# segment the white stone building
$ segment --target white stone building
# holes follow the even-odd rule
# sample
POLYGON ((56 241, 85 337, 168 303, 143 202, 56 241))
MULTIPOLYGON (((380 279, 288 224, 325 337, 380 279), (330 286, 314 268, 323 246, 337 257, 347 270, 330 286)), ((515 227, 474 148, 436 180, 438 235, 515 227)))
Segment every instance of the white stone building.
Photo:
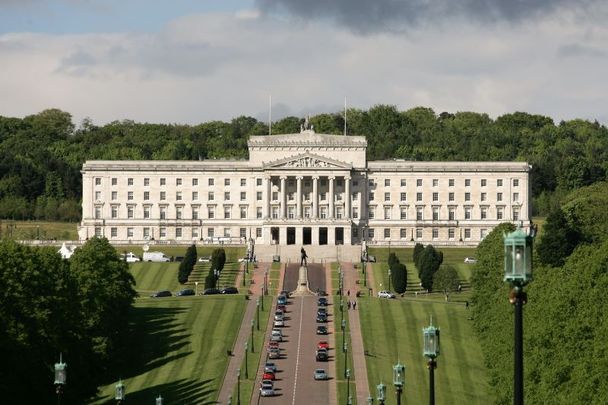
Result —
POLYGON ((361 245, 364 240, 369 245, 411 246, 417 242, 442 246, 475 245, 499 223, 509 221, 530 224, 529 165, 524 162, 420 162, 400 160, 366 161, 366 137, 317 134, 310 129, 296 134, 251 137, 248 143, 249 160, 165 161, 87 161, 83 166, 83 218, 79 231, 81 241, 95 235, 107 237, 113 243, 200 243, 244 243, 250 236, 258 246, 274 245, 287 246, 361 245))

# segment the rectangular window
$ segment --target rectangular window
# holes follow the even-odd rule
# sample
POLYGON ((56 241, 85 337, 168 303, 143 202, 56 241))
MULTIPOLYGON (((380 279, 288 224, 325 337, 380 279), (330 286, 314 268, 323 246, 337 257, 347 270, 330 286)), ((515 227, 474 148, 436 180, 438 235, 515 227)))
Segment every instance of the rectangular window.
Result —
POLYGON ((422 179, 418 179, 416 180, 417 186, 418 187, 422 187, 423 183, 422 179))
POLYGON ((225 201, 229 201, 230 199, 230 192, 224 192, 224 199, 225 201))
POLYGON ((400 201, 406 201, 407 199, 407 193, 403 192, 401 193, 400 194, 400 201))
POLYGON ((423 193, 419 192, 416 195, 416 201, 420 202, 421 201, 423 200, 423 193))
POLYGON ((144 186, 149 186, 150 182, 150 179, 148 178, 144 178, 144 186))
POLYGON ((134 184, 133 178, 129 178, 127 179, 128 181, 128 186, 133 186, 133 182, 134 184))
POLYGON ((197 191, 193 191, 192 194, 192 200, 194 201, 198 200, 198 193, 197 191))
POLYGON ((480 196, 480 200, 482 201, 486 201, 487 199, 487 193, 483 192, 482 192, 480 196))
POLYGON ((192 207, 192 219, 196 220, 199 219, 199 208, 197 207, 192 207))
POLYGON ((390 228, 384 228, 384 238, 390 238, 391 234, 390 236, 390 228))
POLYGON ((401 207, 400 210, 400 219, 402 220, 406 220, 407 218, 407 208, 405 207, 401 207))
POLYGON ((465 187, 470 187, 471 180, 469 179, 465 179, 465 187))
POLYGON ((246 238, 247 236, 246 228, 240 228, 239 230, 239 234, 240 238, 246 238))
POLYGON ((286 195, 288 196, 288 200, 290 201, 294 201, 295 199, 295 194, 294 192, 290 192, 286 195))
POLYGON ((370 206, 368 210, 368 218, 370 219, 374 219, 375 217, 375 206, 370 206))
POLYGON ((240 181, 240 185, 242 186, 246 186, 246 180, 245 178, 241 178, 240 181))
POLYGON ((213 238, 215 233, 214 230, 214 228, 208 228, 207 230, 207 234, 209 238, 213 238))
POLYGON ((161 206, 160 209, 160 219, 162 220, 166 219, 166 208, 165 206, 161 206))
POLYGON ((483 220, 487 219, 487 208, 485 207, 481 207, 480 211, 481 219, 483 220))
POLYGON ((439 183, 438 179, 433 179, 432 182, 433 187, 438 187, 439 183))
POLYGON ((214 193, 213 191, 209 191, 208 194, 208 201, 214 201, 214 193))
POLYGON ((161 202, 162 200, 166 200, 166 193, 165 191, 161 191, 160 194, 160 198, 161 202))
POLYGON ((503 207, 497 207, 497 220, 502 220, 504 216, 504 211, 503 207))
POLYGON ((432 211, 433 219, 434 220, 436 221, 439 220, 439 207, 433 207, 432 211))
POLYGON ((391 193, 388 192, 384 193, 384 201, 390 201, 390 194, 391 193))
POLYGON ((198 239, 199 237, 199 232, 198 228, 192 228, 191 232, 192 236, 192 239, 198 239))
POLYGON ((437 228, 432 228, 432 238, 434 239, 438 239, 439 235, 439 229, 437 228))
POLYGON ((192 186, 198 186, 198 178, 192 178, 192 186))
POLYGON ((256 178, 256 185, 258 186, 262 186, 262 178, 256 178))
POLYGON ((257 238, 261 238, 262 236, 262 228, 256 228, 256 236, 257 238))
POLYGON ((485 179, 481 179, 481 187, 486 187, 487 183, 487 180, 485 179))
POLYGON ((208 218, 210 219, 214 219, 215 217, 215 207, 208 207, 208 218))
POLYGON ((438 192, 433 192, 432 196, 432 200, 434 201, 438 201, 439 199, 439 197, 438 192))
POLYGON ((501 179, 497 179, 497 187, 502 187, 503 185, 503 180, 501 179))
POLYGON ((471 199, 471 193, 469 192, 465 192, 465 201, 470 201, 471 199))
POLYGON ((455 193, 453 192, 449 192, 448 196, 448 200, 451 202, 454 201, 455 197, 455 193))
POLYGON ((465 213, 465 220, 470 220, 471 218, 471 208, 469 207, 465 207, 464 211, 465 213))
POLYGON ((111 195, 111 199, 113 200, 117 200, 117 191, 112 191, 111 195))
MULTIPOLYGON (((358 183, 360 183, 356 180, 353 180, 352 183, 353 187, 358 187, 358 183)), ((309 186, 308 182, 306 182, 305 185, 308 186, 309 186)))
POLYGON ((134 234, 134 231, 132 227, 128 227, 127 230, 127 236, 128 238, 132 238, 134 234))
POLYGON ((353 207, 352 210, 352 215, 353 219, 357 219, 359 218, 359 214, 358 207, 353 207))
POLYGON ((416 228, 416 239, 418 240, 422 239, 423 235, 423 229, 421 228, 416 228))
POLYGON ((389 220, 387 219, 391 219, 391 208, 389 207, 384 207, 384 219, 389 220))
POLYGON ((512 216, 514 221, 520 220, 519 219, 519 208, 515 207, 513 209, 513 216, 512 216))
POLYGON ((246 192, 240 192, 240 200, 242 201, 246 201, 246 192))
POLYGON ((182 199, 182 193, 181 191, 177 191, 176 194, 176 201, 181 201, 182 199))
POLYGON ((416 220, 420 221, 423 220, 423 207, 416 207, 416 220))
POLYGON ((513 187, 518 187, 519 185, 519 179, 513 179, 513 187))
POLYGON ((405 228, 400 228, 400 238, 402 239, 406 239, 407 237, 407 229, 405 228))
POLYGON ((213 186, 214 184, 214 178, 209 178, 208 180, 208 184, 209 186, 213 186))
POLYGON ((449 228, 448 231, 448 238, 449 240, 453 240, 455 237, 455 229, 453 228, 449 228))
POLYGON ((480 228, 480 239, 483 240, 487 235, 487 229, 482 228, 481 230, 480 228))
POLYGON ((134 192, 130 191, 128 193, 128 200, 133 200, 133 193, 134 192))
POLYGON ((101 207, 95 207, 95 219, 101 219, 101 207))
POLYGON ((449 187, 454 187, 454 179, 449 179, 448 184, 449 182, 449 187))
POLYGON ((257 192, 256 193, 256 200, 258 201, 262 201, 263 193, 259 191, 257 192))
POLYGON ((225 179, 224 180, 224 185, 226 186, 230 186, 230 180, 231 179, 227 178, 225 179))
POLYGON ((112 186, 116 186, 117 184, 117 178, 112 178, 111 180, 111 184, 112 186))
POLYGON ((118 207, 116 206, 112 206, 111 209, 111 218, 114 219, 118 217, 118 207))
POLYGON ((176 219, 182 219, 182 214, 183 210, 182 207, 177 207, 175 208, 176 210, 176 219))
POLYGON ((278 193, 277 191, 273 191, 272 194, 272 199, 273 201, 277 201, 278 199, 278 193))
POLYGON ((513 193, 513 202, 518 202, 519 200, 519 193, 513 193))
POLYGON ((374 193, 369 193, 369 197, 368 200, 370 201, 374 201, 374 193))
POLYGON ((448 212, 449 216, 448 218, 450 221, 454 221, 455 219, 455 208, 452 208, 450 207, 448 212))
POLYGON ((465 240, 467 240, 471 239, 471 229, 469 228, 465 228, 464 231, 464 236, 465 240))
POLYGON ((102 182, 102 179, 98 177, 96 178, 95 179, 95 184, 96 186, 100 186, 102 182))
POLYGON ((262 219, 263 217, 263 208, 261 207, 257 207, 256 210, 256 218, 258 219, 262 219))
POLYGON ((224 207, 224 219, 230 219, 231 217, 231 207, 224 207))
POLYGON ((166 178, 160 178, 160 186, 165 186, 166 184, 166 178))
POLYGON ((272 219, 278 219, 278 211, 279 213, 278 207, 272 207, 272 219))
POLYGON ((143 207, 144 219, 149 219, 150 217, 150 208, 149 206, 145 206, 143 207))
POLYGON ((326 193, 320 193, 320 200, 325 201, 326 199, 326 193))
POLYGON ((95 191, 95 200, 101 200, 101 191, 95 191))
POLYGON ((304 217, 306 218, 310 218, 311 216, 311 207, 304 207, 304 217))
POLYGON ((373 228, 369 228, 368 231, 368 235, 369 239, 374 239, 375 233, 375 229, 373 228))
POLYGON ((497 197, 496 198, 498 202, 503 201, 503 194, 504 193, 501 192, 497 193, 497 197))
POLYGON ((231 229, 229 228, 224 228, 224 237, 229 237, 227 238, 231 237, 231 229))
POLYGON ((94 233, 96 238, 97 236, 98 238, 102 237, 102 228, 100 227, 95 227, 94 233))
POLYGON ((401 179, 400 182, 401 187, 405 187, 407 186, 407 182, 406 179, 401 179))
POLYGON ((343 215, 343 208, 341 207, 336 207, 336 219, 342 219, 343 215))
POLYGON ((117 229, 116 227, 112 227, 111 230, 111 236, 112 238, 116 238, 117 236, 117 229))
POLYGON ((150 192, 148 191, 144 191, 143 199, 146 201, 150 199, 150 192))
POLYGON ((176 238, 181 238, 182 236, 182 229, 181 227, 177 227, 175 230, 175 234, 176 238))
POLYGON ((240 207, 240 219, 246 219, 247 217, 247 207, 240 207))
POLYGON ((166 236, 166 229, 165 227, 161 227, 159 230, 159 234, 160 238, 165 238, 166 236))
POLYGON ((390 179, 385 179, 384 182, 385 187, 390 187, 390 179))
MULTIPOLYGON (((351 201, 358 201, 358 193, 352 193, 351 196, 351 201)), ((308 197, 307 199, 309 199, 308 197)))

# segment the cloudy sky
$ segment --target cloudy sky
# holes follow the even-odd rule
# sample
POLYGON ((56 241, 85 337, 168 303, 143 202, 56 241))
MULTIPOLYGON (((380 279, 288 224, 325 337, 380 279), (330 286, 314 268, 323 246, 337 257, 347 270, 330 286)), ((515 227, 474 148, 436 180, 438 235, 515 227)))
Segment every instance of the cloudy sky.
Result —
POLYGON ((518 110, 551 116, 556 120, 582 118, 608 123, 608 1, 599 0, 0 0, 0 115, 21 117, 54 107, 73 113, 75 124, 89 116, 97 125, 124 118, 144 122, 194 123, 246 115, 265 120, 268 114, 268 97, 272 95, 272 118, 342 110, 345 96, 350 106, 366 109, 376 104, 395 104, 402 110, 425 105, 439 112, 474 111, 487 113, 493 117, 518 110))

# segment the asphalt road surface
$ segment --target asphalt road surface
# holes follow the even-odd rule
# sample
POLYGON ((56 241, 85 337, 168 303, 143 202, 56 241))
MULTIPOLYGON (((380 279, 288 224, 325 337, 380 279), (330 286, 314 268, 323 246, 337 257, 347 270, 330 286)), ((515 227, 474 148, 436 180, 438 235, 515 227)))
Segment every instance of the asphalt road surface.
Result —
MULTIPOLYGON (((315 381, 313 377, 315 368, 323 368, 329 373, 329 362, 317 362, 315 356, 318 342, 322 340, 329 340, 328 336, 316 335, 317 296, 289 297, 283 331, 284 341, 279 344, 282 354, 282 359, 273 360, 279 369, 274 385, 277 396, 271 397, 259 397, 259 389, 253 397, 253 404, 289 404, 296 405, 329 404, 329 386, 332 382, 333 377, 330 372, 330 380, 322 381, 315 381)), ((309 285, 324 290, 325 284, 325 277, 323 267, 319 265, 309 265, 309 285)), ((299 266, 293 265, 287 268, 284 279, 283 290, 292 291, 297 287, 298 272, 299 266)), ((333 306, 328 306, 329 322, 333 321, 333 306)), ((329 352, 330 356, 329 361, 334 361, 334 348, 330 347, 329 352)), ((261 374, 259 374, 257 383, 259 388, 261 374)), ((269 343, 267 337, 265 345, 269 343)))

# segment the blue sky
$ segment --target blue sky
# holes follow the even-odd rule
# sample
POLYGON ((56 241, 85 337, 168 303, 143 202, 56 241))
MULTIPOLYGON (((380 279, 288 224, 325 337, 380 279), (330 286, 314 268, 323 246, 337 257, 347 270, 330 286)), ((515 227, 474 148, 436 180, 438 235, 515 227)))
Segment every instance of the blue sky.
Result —
POLYGON ((517 111, 546 115, 557 121, 578 118, 608 123, 608 24, 608 3, 604 0, 545 0, 523 1, 485 0, 166 0, 0 0, 0 115, 21 117, 55 107, 71 113, 77 126, 85 117, 98 124, 125 119, 144 122, 195 123, 247 115, 263 120, 268 116, 268 99, 272 96, 272 118, 341 111, 345 96, 349 106, 364 109, 377 104, 395 104, 401 111, 423 105, 439 112, 476 111, 493 117, 517 111))

